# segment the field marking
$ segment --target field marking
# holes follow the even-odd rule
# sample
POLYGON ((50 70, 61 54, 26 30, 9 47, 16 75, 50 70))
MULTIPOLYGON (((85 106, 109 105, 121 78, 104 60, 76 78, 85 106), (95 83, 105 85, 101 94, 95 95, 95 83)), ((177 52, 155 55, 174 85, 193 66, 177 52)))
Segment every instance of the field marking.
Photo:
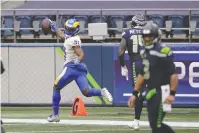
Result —
MULTIPOLYGON (((72 132, 98 132, 113 131, 131 131, 132 130, 133 132, 133 129, 129 128, 125 129, 102 129, 88 130, 78 130, 80 129, 76 130, 67 130, 67 132, 67 133, 72 132)), ((6 132, 9 133, 47 133, 45 132, 51 133, 55 133, 66 132, 66 131, 48 131, 44 130, 46 131, 29 131, 15 132, 6 132)), ((176 130, 181 130, 185 129, 198 130, 199 128, 173 128, 176 130)), ((149 131, 152 129, 148 128, 142 128, 138 130, 145 131, 149 131)))
MULTIPOLYGON (((92 125, 115 126, 126 126, 132 123, 132 121, 120 121, 104 120, 62 120, 58 123, 49 123, 47 120, 43 119, 3 119, 3 120, 5 124, 16 123, 24 123, 41 124, 53 124, 76 125, 92 125)), ((199 122, 163 122, 171 126, 176 127, 199 127, 199 122)), ((149 122, 147 121, 140 121, 140 125, 149 127, 149 122)))
MULTIPOLYGON (((112 131, 116 131, 114 130, 121 131, 128 131, 133 129, 128 128, 130 129, 102 129, 88 130, 78 130, 80 129, 74 130, 67 130, 67 132, 67 133, 70 132, 97 132, 112 131)), ((66 132, 66 131, 23 131, 21 132, 5 132, 8 133, 27 133, 25 132, 30 133, 36 133, 45 132, 43 133, 48 132, 53 132, 51 133, 56 132, 54 133, 59 132, 66 132)), ((145 131, 143 130, 148 131, 151 129, 141 129, 141 130, 145 131)))
MULTIPOLYGON (((176 97, 195 97, 199 98, 199 94, 176 94, 176 97)), ((132 96, 132 93, 123 93, 123 96, 132 96)))
MULTIPOLYGON (((173 53, 180 54, 199 54, 199 51, 173 51, 173 53)), ((125 53, 128 53, 128 51, 125 51, 125 53)))

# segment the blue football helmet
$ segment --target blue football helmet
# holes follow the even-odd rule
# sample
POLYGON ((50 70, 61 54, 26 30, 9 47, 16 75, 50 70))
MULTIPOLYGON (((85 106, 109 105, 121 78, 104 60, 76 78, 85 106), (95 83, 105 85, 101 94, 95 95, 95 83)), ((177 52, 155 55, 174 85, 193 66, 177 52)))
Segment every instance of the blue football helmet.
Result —
POLYGON ((132 19, 131 26, 132 28, 136 26, 143 26, 147 23, 146 19, 144 15, 138 14, 139 15, 135 15, 132 19))
POLYGON ((161 42, 161 35, 162 35, 161 31, 158 27, 157 24, 153 23, 147 23, 147 24, 144 29, 143 32, 143 42, 146 49, 150 49, 154 47, 154 45, 155 45, 161 42))
POLYGON ((66 21, 64 26, 65 30, 66 37, 67 36, 74 36, 78 34, 80 29, 80 22, 75 19, 70 19, 66 21))

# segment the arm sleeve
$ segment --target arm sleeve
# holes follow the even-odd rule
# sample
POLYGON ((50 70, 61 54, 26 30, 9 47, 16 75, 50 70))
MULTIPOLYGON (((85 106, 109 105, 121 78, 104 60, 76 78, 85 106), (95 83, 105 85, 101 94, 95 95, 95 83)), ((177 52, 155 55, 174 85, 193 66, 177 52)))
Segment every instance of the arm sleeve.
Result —
POLYGON ((167 57, 168 71, 169 74, 171 75, 177 72, 176 71, 175 65, 173 61, 173 59, 170 55, 169 57, 167 57))
POLYGON ((162 64, 163 66, 164 64, 164 66, 167 70, 167 72, 171 75, 175 73, 176 73, 176 69, 175 65, 173 61, 173 54, 168 55, 166 58, 165 58, 161 61, 163 61, 162 64))
POLYGON ((124 66, 125 65, 124 56, 126 48, 126 41, 123 37, 121 40, 121 41, 118 51, 118 58, 121 66, 124 66))

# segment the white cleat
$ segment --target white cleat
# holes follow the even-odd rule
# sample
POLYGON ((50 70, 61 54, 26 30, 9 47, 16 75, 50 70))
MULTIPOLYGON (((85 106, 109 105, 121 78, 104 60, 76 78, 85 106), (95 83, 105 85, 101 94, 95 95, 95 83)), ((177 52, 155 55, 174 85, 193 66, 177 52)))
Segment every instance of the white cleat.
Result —
POLYGON ((133 124, 129 124, 128 127, 133 129, 137 131, 140 129, 139 124, 139 120, 135 119, 133 122, 133 124))
POLYGON ((51 115, 47 118, 48 122, 59 122, 60 120, 59 116, 57 115, 51 115))
POLYGON ((110 92, 105 88, 104 87, 101 91, 102 96, 106 97, 110 103, 111 102, 113 101, 113 98, 110 92))

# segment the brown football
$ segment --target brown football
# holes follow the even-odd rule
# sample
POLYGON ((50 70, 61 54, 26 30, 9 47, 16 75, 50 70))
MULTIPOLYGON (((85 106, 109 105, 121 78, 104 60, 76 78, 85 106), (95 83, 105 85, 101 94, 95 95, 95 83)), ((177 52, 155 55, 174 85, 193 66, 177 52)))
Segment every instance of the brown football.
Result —
POLYGON ((41 22, 41 27, 44 34, 47 35, 49 32, 50 34, 51 29, 49 20, 47 18, 45 19, 41 22))

